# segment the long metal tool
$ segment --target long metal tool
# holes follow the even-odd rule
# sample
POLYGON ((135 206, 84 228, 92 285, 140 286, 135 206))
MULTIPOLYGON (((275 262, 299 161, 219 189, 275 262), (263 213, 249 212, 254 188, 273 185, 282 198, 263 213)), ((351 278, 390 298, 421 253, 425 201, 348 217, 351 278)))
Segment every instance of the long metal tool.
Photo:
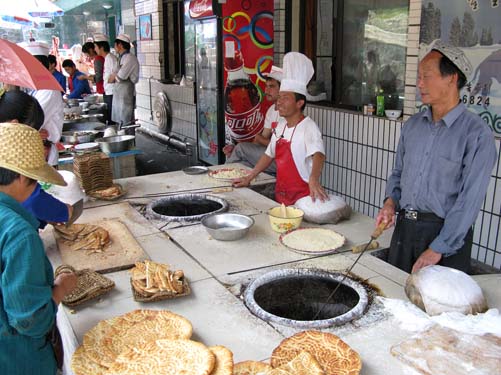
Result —
POLYGON ((364 248, 360 253, 360 254, 351 266, 345 273, 342 279, 330 294, 326 300, 319 309, 315 315, 312 320, 316 320, 317 318, 322 312, 325 307, 333 297, 348 275, 357 263, 362 256, 369 248, 371 243, 379 237, 385 229, 386 223, 382 222, 374 231, 370 237, 370 241, 366 244, 364 248))

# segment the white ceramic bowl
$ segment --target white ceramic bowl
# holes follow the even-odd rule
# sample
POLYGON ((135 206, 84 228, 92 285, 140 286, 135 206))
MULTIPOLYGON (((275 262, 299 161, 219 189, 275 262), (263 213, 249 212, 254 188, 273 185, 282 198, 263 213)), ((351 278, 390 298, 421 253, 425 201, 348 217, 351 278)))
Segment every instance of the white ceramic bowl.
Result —
POLYGON ((385 110, 385 114, 388 119, 392 120, 396 120, 401 116, 402 112, 401 110, 389 109, 387 110, 385 110))

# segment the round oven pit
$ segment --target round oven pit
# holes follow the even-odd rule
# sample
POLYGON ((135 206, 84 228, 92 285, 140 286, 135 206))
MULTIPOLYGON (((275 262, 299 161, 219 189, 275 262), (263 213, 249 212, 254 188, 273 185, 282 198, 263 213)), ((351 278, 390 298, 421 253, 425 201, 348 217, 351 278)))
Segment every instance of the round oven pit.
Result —
POLYGON ((345 276, 339 273, 334 273, 316 269, 282 269, 267 273, 254 280, 247 288, 244 293, 245 304, 253 314, 266 321, 296 328, 318 329, 342 325, 359 318, 364 314, 368 306, 369 297, 366 288, 355 280, 346 277, 330 301, 326 303, 329 296, 345 276))
POLYGON ((168 222, 173 222, 190 223, 197 222, 209 214, 224 212, 228 210, 229 206, 226 200, 218 197, 206 194, 180 194, 169 196, 154 200, 147 205, 146 212, 148 218, 168 222))

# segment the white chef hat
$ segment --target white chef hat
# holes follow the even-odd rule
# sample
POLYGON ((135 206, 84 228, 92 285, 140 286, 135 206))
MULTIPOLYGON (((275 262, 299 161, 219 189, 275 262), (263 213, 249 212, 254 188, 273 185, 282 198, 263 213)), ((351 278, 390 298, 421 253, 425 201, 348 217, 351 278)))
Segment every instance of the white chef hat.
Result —
POLYGON ((48 44, 44 42, 38 41, 34 41, 36 42, 20 43, 19 45, 31 54, 35 56, 48 56, 50 51, 50 48, 48 44))
POLYGON ((276 80, 276 81, 281 82, 283 77, 283 72, 282 68, 272 65, 270 72, 264 74, 265 76, 276 80))
POLYGON ((304 95, 308 95, 307 86, 314 73, 314 70, 312 62, 308 57, 303 54, 296 52, 289 52, 284 56, 283 63, 283 78, 281 82, 280 92, 284 91, 298 93, 304 95))
POLYGON ((131 43, 130 36, 127 34, 122 33, 120 34, 116 37, 116 39, 130 44, 131 43))
POLYGON ((94 42, 108 42, 108 36, 104 35, 106 34, 99 33, 98 34, 94 34, 93 38, 94 40, 94 42))

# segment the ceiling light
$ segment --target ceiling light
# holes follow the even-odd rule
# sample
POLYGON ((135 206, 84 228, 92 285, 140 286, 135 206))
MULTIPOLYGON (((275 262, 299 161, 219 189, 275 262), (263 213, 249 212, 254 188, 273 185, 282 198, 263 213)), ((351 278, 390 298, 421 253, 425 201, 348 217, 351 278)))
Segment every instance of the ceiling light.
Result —
POLYGON ((84 11, 82 12, 84 16, 88 16, 92 13, 88 11, 84 11))
POLYGON ((113 6, 112 4, 106 3, 102 5, 103 8, 107 10, 111 9, 113 6))

